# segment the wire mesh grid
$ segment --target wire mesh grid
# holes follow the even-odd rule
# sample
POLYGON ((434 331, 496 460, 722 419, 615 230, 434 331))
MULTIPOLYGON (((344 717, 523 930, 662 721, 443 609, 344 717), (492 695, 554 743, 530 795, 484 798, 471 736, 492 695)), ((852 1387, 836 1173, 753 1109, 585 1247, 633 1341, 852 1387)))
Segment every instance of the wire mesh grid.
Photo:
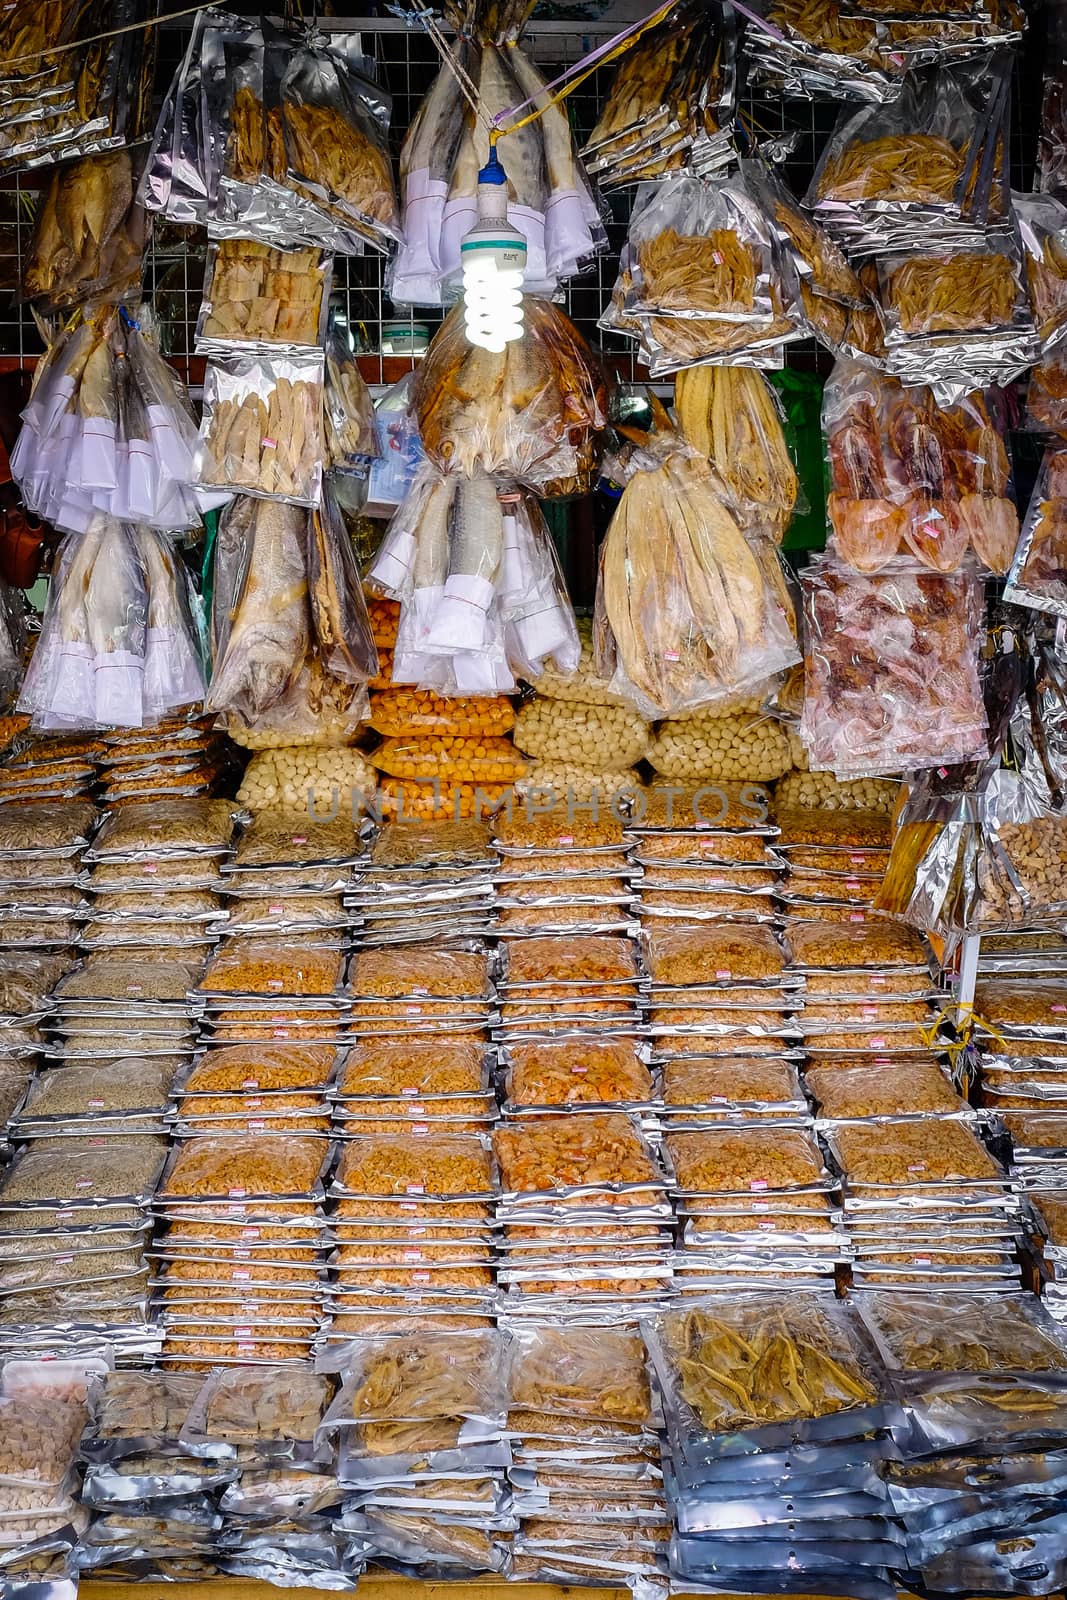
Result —
MULTIPOLYGON (((201 229, 156 225, 146 261, 145 290, 154 303, 164 349, 187 380, 204 277, 205 236, 201 229)), ((391 135, 395 154, 441 63, 429 35, 398 18, 330 18, 327 28, 360 31, 393 100, 391 135)), ((387 259, 373 252, 361 257, 335 258, 331 306, 353 331, 362 351, 371 356, 381 352, 383 324, 399 324, 410 332, 420 325, 433 329, 442 314, 434 309, 394 307, 385 289, 387 259)), ((627 188, 604 197, 608 249, 565 287, 561 302, 580 330, 612 355, 622 377, 633 376, 632 344, 619 334, 600 333, 596 325, 611 295, 635 191, 627 188)), ((746 90, 741 105, 742 118, 760 138, 793 137, 786 163, 795 189, 802 193, 824 136, 833 125, 836 109, 832 104, 791 101, 757 90, 746 90)), ((16 177, 11 188, 0 191, 0 292, 16 289, 29 243, 38 188, 49 177, 48 170, 16 177)), ((523 34, 523 45, 549 81, 604 40, 613 26, 533 21, 523 34)), ((10 299, 0 306, 0 357, 29 366, 44 347, 30 310, 10 299)), ((593 128, 616 69, 611 65, 596 70, 564 103, 580 148, 593 128)), ((161 40, 158 89, 165 87, 188 38, 188 29, 171 26, 161 40)), ((506 164, 506 139, 500 150, 506 164)))

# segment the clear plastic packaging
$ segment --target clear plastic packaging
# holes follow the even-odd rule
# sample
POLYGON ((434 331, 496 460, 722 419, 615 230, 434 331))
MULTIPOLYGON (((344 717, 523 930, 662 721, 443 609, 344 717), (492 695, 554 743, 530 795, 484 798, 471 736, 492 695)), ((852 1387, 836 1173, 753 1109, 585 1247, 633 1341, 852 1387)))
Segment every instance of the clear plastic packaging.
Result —
POLYGON ((222 239, 211 246, 197 334, 197 349, 210 353, 229 354, 234 344, 273 346, 319 348, 324 337, 330 282, 329 265, 316 250, 287 253, 249 239, 222 239))
POLYGON ((932 574, 909 564, 862 579, 826 557, 805 569, 802 577, 808 626, 805 702, 800 732, 813 763, 843 776, 895 771, 930 761, 945 763, 982 758, 986 753, 986 720, 976 654, 981 596, 976 578, 970 573, 932 574))
POLYGON ((1024 521, 1022 533, 1006 582, 1005 596, 1014 602, 1059 616, 1067 615, 1067 582, 1064 577, 1065 557, 1067 550, 1067 453, 1052 447, 1045 455, 1024 521))
POLYGON ((306 996, 332 996, 339 990, 343 969, 343 959, 336 948, 306 942, 248 938, 234 938, 212 957, 202 977, 201 986, 204 993, 306 996))
POLYGON ((324 422, 327 450, 326 465, 332 470, 365 474, 370 463, 381 455, 373 403, 346 335, 337 327, 331 330, 327 340, 324 404, 324 422))
POLYGON ((510 1044, 506 1057, 507 1100, 514 1108, 527 1107, 601 1105, 650 1102, 654 1094, 651 1075, 630 1042, 582 1036, 574 1038, 510 1044))
POLYGON ((207 485, 225 486, 258 497, 314 507, 320 503, 324 444, 322 427, 323 359, 321 355, 264 357, 241 355, 215 358, 209 363, 205 378, 204 414, 195 465, 198 482, 207 485))
POLYGON ((320 1138, 276 1135, 248 1136, 204 1136, 184 1143, 174 1152, 160 1188, 160 1199, 167 1202, 218 1199, 238 1200, 256 1196, 313 1198, 328 1154, 328 1145, 320 1138))

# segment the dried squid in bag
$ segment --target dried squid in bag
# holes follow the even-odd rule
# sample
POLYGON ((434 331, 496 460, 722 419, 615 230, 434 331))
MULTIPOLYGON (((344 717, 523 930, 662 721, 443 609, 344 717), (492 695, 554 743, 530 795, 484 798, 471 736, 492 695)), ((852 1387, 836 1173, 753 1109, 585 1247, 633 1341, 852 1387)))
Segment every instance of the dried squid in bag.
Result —
POLYGON ((778 405, 767 379, 752 368, 702 365, 681 370, 675 384, 675 409, 682 436, 714 465, 730 496, 731 508, 746 531, 760 529, 780 544, 788 526, 798 496, 798 478, 787 447, 778 405))

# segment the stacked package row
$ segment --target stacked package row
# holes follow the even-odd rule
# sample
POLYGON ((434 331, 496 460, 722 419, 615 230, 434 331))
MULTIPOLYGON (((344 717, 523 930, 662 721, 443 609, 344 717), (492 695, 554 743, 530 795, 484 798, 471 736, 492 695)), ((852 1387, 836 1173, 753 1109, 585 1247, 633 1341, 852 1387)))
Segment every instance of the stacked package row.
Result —
POLYGON ((317 1434, 333 1388, 328 1377, 265 1364, 217 1368, 208 1375, 165 1371, 105 1373, 90 1392, 90 1420, 80 1446, 85 1475, 80 1499, 91 1517, 72 1559, 75 1571, 102 1579, 191 1581, 223 1574, 259 1577, 280 1585, 319 1584, 335 1589, 352 1588, 332 1525, 333 1509, 341 1499, 330 1452, 318 1450, 317 1434))
POLYGON ((322 1433, 336 1442, 337 1475, 346 1497, 334 1527, 346 1545, 349 1570, 358 1570, 365 1556, 407 1574, 448 1579, 479 1572, 507 1574, 510 1568, 513 1517, 506 1474, 512 1458, 507 1436, 512 1347, 507 1335, 488 1327, 458 1335, 427 1329, 384 1338, 356 1338, 330 1354, 323 1364, 341 1373, 341 1388, 326 1417, 322 1433))
POLYGON ((900 1419, 890 1422, 894 1452, 883 1471, 890 1509, 899 1532, 895 1575, 900 1586, 925 1592, 1020 1593, 1033 1584, 1061 1581, 1067 1564, 1062 1489, 1067 1460, 1067 1351, 1062 1331, 1030 1294, 944 1294, 935 1291, 866 1293, 856 1302, 896 1397, 900 1419))
POLYGON ((701 788, 674 786, 654 787, 641 795, 627 830, 637 841, 632 858, 641 871, 636 881, 642 927, 647 931, 673 926, 744 922, 772 924, 777 914, 773 898, 779 879, 779 859, 775 853, 776 827, 769 821, 767 792, 756 784, 708 784, 701 788))
POLYGON ((427 822, 398 820, 387 824, 375 838, 344 898, 354 933, 363 947, 423 943, 436 939, 449 943, 479 941, 491 930, 494 896, 492 872, 496 862, 486 825, 480 821, 451 819, 427 822))
POLYGON ((564 673, 550 663, 537 679, 535 694, 520 706, 513 731, 514 744, 531 760, 521 782, 522 790, 542 805, 563 806, 572 802, 584 806, 595 798, 606 812, 613 808, 616 799, 643 787, 634 765, 648 755, 652 737, 650 723, 595 670, 592 622, 580 618, 577 623, 581 652, 576 671, 564 673))
MULTIPOLYGON (((1011 1171, 1016 1186, 1027 1196, 1031 1229, 1039 1241, 1044 1301, 1052 1315, 1062 1320, 1067 1302, 1062 1282, 1063 1201, 1067 1192, 1067 1016, 1060 954, 1055 947, 1041 949, 1041 934, 1025 934, 1026 954, 1017 976, 980 976, 974 995, 973 1057, 979 1076, 981 1102, 1003 1126, 1011 1141, 1011 1171)), ((1011 956, 1003 953, 996 964, 1001 969, 1011 956)), ((994 949, 1005 942, 991 939, 994 949)))
POLYGON ((774 850, 785 860, 786 873, 779 886, 779 897, 789 917, 850 922, 855 914, 872 910, 888 864, 892 832, 889 816, 877 813, 820 810, 802 811, 777 804, 774 817, 779 831, 774 850))
POLYGON ((636 930, 628 840, 622 820, 598 801, 557 805, 518 795, 493 821, 493 847, 498 857, 496 872, 496 931, 506 940, 533 935, 635 934, 636 930))
POLYGON ((845 1593, 849 1581, 888 1584, 889 1572, 898 1562, 899 1543, 880 1469, 888 1447, 882 1431, 894 1417, 888 1386, 853 1307, 824 1292, 794 1293, 770 1288, 743 1290, 654 1318, 644 1328, 651 1366, 663 1398, 665 1485, 674 1528, 670 1546, 670 1573, 680 1589, 701 1585, 763 1593, 782 1591, 845 1593))
POLYGON ((817 1107, 819 1133, 842 1177, 843 1213, 855 1287, 920 1287, 929 1280, 940 1288, 1011 1287, 1019 1280, 1014 1258, 1019 1228, 1019 1207, 1005 1172, 983 1144, 976 1115, 960 1095, 918 1019, 927 1019, 930 977, 927 953, 917 935, 908 928, 864 916, 860 922, 794 921, 789 930, 795 968, 804 975, 805 1084, 817 1107))
POLYGON ((227 935, 206 968, 196 992, 202 1011, 202 1053, 174 1089, 182 1141, 170 1158, 158 1212, 166 1227, 156 1250, 166 1333, 165 1360, 183 1367, 249 1361, 307 1362, 324 1316, 324 1187, 331 1162, 327 1092, 347 1023, 344 889, 356 848, 355 828, 346 816, 322 823, 306 815, 270 810, 259 813, 242 832, 226 871, 227 935))
POLYGON ((393 821, 385 823, 357 872, 346 902, 361 931, 350 969, 351 1038, 331 1090, 335 1135, 343 1142, 330 1224, 330 1340, 354 1331, 451 1330, 485 1325, 496 1307, 492 1266, 491 1168, 487 1138, 497 1111, 490 1070, 489 1031, 495 994, 487 936, 491 919, 493 858, 485 825, 475 820, 393 821))

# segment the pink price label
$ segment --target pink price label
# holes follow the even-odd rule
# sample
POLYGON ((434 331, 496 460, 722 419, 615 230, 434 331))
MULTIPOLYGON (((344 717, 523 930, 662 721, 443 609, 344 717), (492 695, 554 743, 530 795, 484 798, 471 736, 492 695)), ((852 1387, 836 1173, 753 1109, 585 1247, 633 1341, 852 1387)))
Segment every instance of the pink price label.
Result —
POLYGON ((256 1132, 265 1130, 266 1125, 266 1120, 262 1118, 249 1118, 246 1125, 248 1130, 256 1132))
POLYGON ((886 976, 876 974, 870 976, 869 981, 870 988, 883 988, 887 986, 888 980, 886 976))
POLYGON ((410 1098, 418 1095, 420 1091, 418 1086, 404 1086, 400 1092, 402 1096, 410 1098))
POLYGON ((234 1280, 243 1282, 251 1280, 252 1273, 250 1268, 235 1268, 233 1272, 234 1280))
POLYGON ((284 987, 284 981, 279 978, 273 978, 268 980, 267 988, 272 992, 281 992, 284 987))
POLYGON ((413 1136, 420 1137, 428 1135, 431 1131, 429 1125, 426 1123, 415 1122, 410 1125, 410 1132, 413 1136))
POLYGON ((716 980, 729 980, 732 975, 731 969, 717 969, 716 974, 716 980))
POLYGON ((559 835, 557 843, 563 846, 569 846, 573 845, 574 841, 573 835, 559 835))
POLYGON ((247 1190, 243 1188, 232 1188, 228 1190, 228 1197, 231 1199, 244 1199, 247 1195, 247 1190))
POLYGON ((239 1260, 251 1260, 251 1251, 245 1248, 237 1246, 234 1251, 235 1258, 239 1260))
POLYGON ((414 1102, 409 1104, 407 1111, 408 1115, 414 1117, 425 1116, 428 1114, 424 1103, 420 1102, 414 1102))
POLYGON ((870 1044, 872 1048, 887 1048, 887 1041, 883 1036, 878 1038, 872 1038, 870 1044))
POLYGON ((158 873, 158 865, 153 863, 144 863, 143 868, 145 875, 154 875, 158 873))
POLYGON ((90 1109, 103 1109, 106 1103, 104 1099, 94 1099, 89 1100, 87 1103, 90 1109))
POLYGON ((249 1340, 253 1338, 254 1331, 251 1326, 241 1326, 234 1329, 235 1337, 240 1340, 249 1340))
POLYGON ((413 1249, 405 1249, 402 1254, 402 1259, 406 1262, 412 1263, 424 1260, 424 1254, 421 1249, 415 1248, 413 1249))
POLYGON ((416 1184, 412 1184, 405 1187, 405 1193, 409 1195, 425 1195, 425 1186, 416 1184))
POLYGON ((1067 1012, 1067 1005, 1060 1003, 1053 1003, 1050 1007, 1051 1012, 1055 1014, 1062 1014, 1067 1012))
POLYGON ((269 914, 275 916, 282 915, 284 911, 284 906, 280 903, 269 905, 268 910, 269 914))
POLYGON ((411 1277, 412 1283, 425 1284, 431 1283, 431 1275, 427 1270, 412 1272, 411 1277))
POLYGON ((749 1185, 750 1190, 754 1192, 766 1190, 769 1186, 766 1180, 757 1179, 751 1181, 749 1185))
POLYGON ((915 1164, 909 1164, 906 1170, 910 1172, 918 1173, 927 1171, 927 1165, 924 1163, 919 1163, 915 1164))
POLYGON ((242 1089, 247 1090, 258 1090, 260 1087, 260 1081, 254 1078, 246 1078, 241 1085, 242 1089))
POLYGON ((851 912, 848 921, 855 923, 862 923, 866 920, 864 912, 851 912))
POLYGON ((861 889, 861 885, 858 879, 853 878, 851 879, 847 879, 845 885, 850 891, 859 892, 861 889))
POLYGON ((258 1227, 246 1227, 241 1230, 241 1237, 248 1239, 259 1239, 262 1233, 258 1227))
POLYGON ((92 1179, 84 1178, 76 1181, 75 1187, 79 1189, 88 1189, 93 1187, 92 1179))
POLYGON ((264 449, 273 449, 277 448, 277 439, 264 437, 261 440, 261 447, 264 449))
POLYGON ((60 1264, 68 1264, 73 1261, 74 1257, 72 1253, 65 1255, 61 1255, 55 1258, 56 1262, 60 1264))
POLYGON ((584 1075, 588 1073, 588 1066, 584 1064, 574 1064, 571 1068, 572 1074, 577 1075, 584 1075))

